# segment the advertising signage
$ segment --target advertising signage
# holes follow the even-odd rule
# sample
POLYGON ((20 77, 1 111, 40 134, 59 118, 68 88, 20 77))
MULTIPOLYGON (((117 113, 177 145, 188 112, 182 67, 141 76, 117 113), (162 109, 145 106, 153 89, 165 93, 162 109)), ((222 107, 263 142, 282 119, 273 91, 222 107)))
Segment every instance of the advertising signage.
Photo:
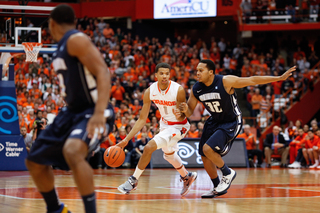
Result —
MULTIPOLYGON (((182 162, 185 167, 191 168, 198 167, 203 168, 203 163, 200 155, 199 154, 199 139, 191 138, 185 138, 178 142, 179 150, 177 153, 181 158, 182 162)), ((224 162, 231 167, 249 167, 245 140, 241 138, 236 138, 229 153, 223 157, 224 162)), ((152 162, 153 168, 172 168, 172 165, 166 161, 163 157, 163 151, 159 149, 152 154, 152 162)))
POLYGON ((211 17, 215 17, 217 14, 217 0, 154 0, 154 19, 167 19, 188 18, 211 17))

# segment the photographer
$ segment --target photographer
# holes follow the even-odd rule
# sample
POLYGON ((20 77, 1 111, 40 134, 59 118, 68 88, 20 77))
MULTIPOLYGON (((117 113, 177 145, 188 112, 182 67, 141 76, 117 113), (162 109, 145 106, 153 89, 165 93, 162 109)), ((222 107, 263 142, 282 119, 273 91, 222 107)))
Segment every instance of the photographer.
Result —
POLYGON ((33 141, 37 138, 41 131, 45 129, 47 125, 47 119, 45 118, 38 119, 38 117, 35 121, 33 127, 34 125, 33 140, 33 141))

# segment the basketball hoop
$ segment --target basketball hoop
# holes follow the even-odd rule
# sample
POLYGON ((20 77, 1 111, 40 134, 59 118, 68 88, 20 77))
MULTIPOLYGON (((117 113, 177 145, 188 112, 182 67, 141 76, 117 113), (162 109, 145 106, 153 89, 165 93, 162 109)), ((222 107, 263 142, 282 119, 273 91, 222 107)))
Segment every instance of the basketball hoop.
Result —
POLYGON ((22 43, 23 47, 23 48, 26 54, 26 62, 37 62, 37 57, 40 50, 42 46, 42 43, 30 42, 24 42, 22 43))

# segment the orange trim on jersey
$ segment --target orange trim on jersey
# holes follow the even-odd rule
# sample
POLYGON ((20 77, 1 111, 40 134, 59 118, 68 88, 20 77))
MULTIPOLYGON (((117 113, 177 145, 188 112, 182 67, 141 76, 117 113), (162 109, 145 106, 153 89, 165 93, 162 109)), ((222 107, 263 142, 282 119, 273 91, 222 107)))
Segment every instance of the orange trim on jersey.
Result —
POLYGON ((166 95, 169 90, 171 85, 171 80, 169 84, 169 85, 165 93, 166 95))
POLYGON ((173 125, 186 124, 188 121, 186 117, 183 121, 174 122, 168 121, 163 118, 162 117, 162 121, 166 124, 169 125, 173 125))
MULTIPOLYGON (((167 88, 165 93, 166 95, 168 91, 169 91, 171 83, 171 80, 170 80, 168 88, 167 88)), ((161 94, 162 94, 161 90, 159 86, 159 82, 157 82, 157 86, 160 93, 161 94)))

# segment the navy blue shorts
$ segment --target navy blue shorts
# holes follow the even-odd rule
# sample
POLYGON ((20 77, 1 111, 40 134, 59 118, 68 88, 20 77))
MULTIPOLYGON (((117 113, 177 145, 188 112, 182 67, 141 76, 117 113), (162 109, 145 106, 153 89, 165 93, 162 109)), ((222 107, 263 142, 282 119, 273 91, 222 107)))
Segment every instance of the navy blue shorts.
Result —
MULTIPOLYGON (((94 111, 94 108, 90 108, 82 112, 78 113, 72 112, 66 107, 64 107, 55 118, 53 123, 49 125, 40 133, 35 142, 32 146, 28 155, 27 159, 36 163, 44 165, 53 165, 58 167, 64 170, 70 170, 64 158, 62 150, 65 143, 68 138, 76 138, 80 139, 85 142, 88 146, 88 153, 96 149, 98 145, 102 142, 104 138, 102 138, 99 140, 91 141, 91 139, 87 137, 86 127, 87 123, 94 111)), ((114 120, 114 114, 111 106, 107 107, 111 110, 111 116, 107 120, 107 124, 106 124, 108 132, 112 131, 114 120)))
POLYGON ((203 152, 203 148, 204 144, 206 144, 210 146, 214 151, 218 153, 222 156, 226 155, 230 150, 234 140, 236 137, 240 132, 242 128, 242 118, 243 117, 239 116, 236 121, 223 123, 217 123, 213 121, 212 117, 209 117, 204 126, 202 137, 201 137, 199 145, 199 153, 201 156, 205 156, 203 152))

